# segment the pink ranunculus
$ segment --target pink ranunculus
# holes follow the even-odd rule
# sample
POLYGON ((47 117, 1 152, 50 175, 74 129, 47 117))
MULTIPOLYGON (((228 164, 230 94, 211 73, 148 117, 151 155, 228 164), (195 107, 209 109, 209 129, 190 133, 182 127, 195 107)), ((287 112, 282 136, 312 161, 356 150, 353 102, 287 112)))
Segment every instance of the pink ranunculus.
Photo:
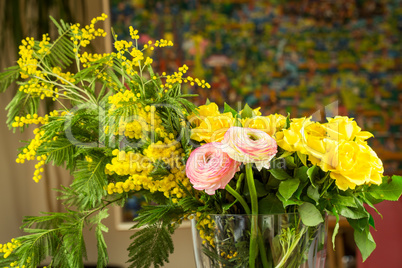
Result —
POLYGON ((223 144, 222 149, 225 152, 233 159, 239 162, 248 163, 255 163, 258 170, 262 170, 262 167, 269 169, 270 165, 270 160, 274 157, 277 152, 277 143, 271 136, 263 131, 257 129, 237 127, 231 127, 225 134, 223 141, 221 143, 223 144))
POLYGON ((194 150, 188 159, 186 165, 186 174, 195 189, 200 190, 204 190, 208 195, 213 195, 217 189, 224 189, 239 168, 240 163, 237 162, 228 156, 229 155, 221 150, 221 144, 217 142, 208 143, 194 150))

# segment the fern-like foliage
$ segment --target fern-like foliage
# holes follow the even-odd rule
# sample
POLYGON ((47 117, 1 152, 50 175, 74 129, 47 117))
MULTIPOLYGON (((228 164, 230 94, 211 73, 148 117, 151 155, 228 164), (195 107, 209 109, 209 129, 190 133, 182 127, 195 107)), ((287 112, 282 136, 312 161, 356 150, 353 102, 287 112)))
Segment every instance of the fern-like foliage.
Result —
MULTIPOLYGON (((37 113, 39 104, 39 97, 34 97, 21 91, 17 91, 16 95, 13 97, 12 101, 8 104, 6 108, 8 111, 7 119, 6 123, 11 130, 12 126, 13 121, 14 123, 14 118, 17 116, 29 114, 33 114, 37 113)), ((12 130, 15 131, 15 129, 12 130)))
POLYGON ((83 262, 86 257, 86 250, 83 233, 84 226, 94 227, 98 246, 98 268, 105 267, 108 262, 106 247, 103 234, 109 230, 101 221, 108 217, 106 206, 112 202, 107 202, 96 209, 78 212, 70 210, 64 213, 47 213, 41 216, 30 217, 26 217, 22 227, 27 234, 21 237, 17 238, 20 244, 15 250, 9 258, 0 258, 0 266, 11 265, 12 262, 17 261, 17 265, 32 268, 39 266, 47 257, 52 256, 51 267, 83 267, 83 262))
POLYGON ((107 177, 105 173, 105 167, 108 162, 108 158, 104 157, 98 159, 93 159, 93 162, 88 162, 84 160, 78 160, 76 164, 76 170, 73 174, 75 179, 71 185, 72 190, 78 194, 81 201, 82 207, 89 208, 96 207, 100 202, 103 197, 106 196, 106 192, 105 188, 108 182, 107 177))
POLYGON ((145 228, 138 231, 130 237, 133 241, 130 245, 128 249, 129 253, 129 260, 130 268, 147 268, 152 266, 156 268, 162 267, 166 263, 168 262, 168 258, 169 254, 173 253, 174 248, 173 243, 171 236, 173 232, 172 228, 166 225, 158 224, 153 224, 155 225, 145 227, 145 228))
POLYGON ((46 53, 40 60, 39 64, 42 62, 49 62, 53 66, 59 66, 65 68, 73 63, 72 59, 74 58, 73 45, 69 38, 70 38, 71 30, 70 26, 60 19, 60 25, 52 16, 50 18, 56 26, 59 33, 59 37, 54 41, 49 49, 50 53, 46 53))
POLYGON ((171 203, 166 205, 159 205, 147 206, 143 207, 136 218, 136 220, 139 222, 134 226, 139 227, 146 225, 152 225, 158 222, 162 222, 168 224, 173 221, 178 219, 183 213, 183 209, 178 206, 174 205, 171 203))
POLYGON ((48 154, 46 162, 51 162, 58 166, 66 166, 66 168, 70 170, 74 170, 76 160, 74 157, 76 150, 76 146, 72 144, 69 140, 63 137, 64 138, 59 138, 55 140, 52 140, 46 143, 44 143, 38 148, 37 155, 48 154))
POLYGON ((6 68, 4 72, 0 73, 0 92, 4 92, 14 81, 18 79, 20 70, 20 69, 18 65, 7 68, 6 68))
POLYGON ((92 225, 96 225, 95 232, 96 237, 97 241, 98 256, 97 263, 97 267, 101 268, 102 267, 106 267, 108 263, 107 245, 104 239, 103 232, 108 232, 108 229, 101 221, 109 216, 107 209, 105 209, 100 211, 97 215, 92 218, 91 217, 90 223, 92 223, 92 225))

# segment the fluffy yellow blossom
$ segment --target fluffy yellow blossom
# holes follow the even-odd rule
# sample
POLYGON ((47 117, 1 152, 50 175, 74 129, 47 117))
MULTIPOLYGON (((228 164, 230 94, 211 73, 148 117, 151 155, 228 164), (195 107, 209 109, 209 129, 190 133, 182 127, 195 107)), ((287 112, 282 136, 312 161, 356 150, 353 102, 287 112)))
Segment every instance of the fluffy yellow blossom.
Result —
POLYGON ((15 249, 19 247, 21 243, 17 240, 13 239, 11 239, 11 241, 5 244, 0 244, 0 253, 1 253, 5 254, 3 256, 4 258, 8 258, 12 253, 15 249))
POLYGON ((71 38, 75 46, 75 52, 77 52, 77 47, 85 47, 89 44, 91 40, 95 39, 97 37, 102 36, 102 37, 106 36, 106 32, 102 29, 101 28, 95 29, 95 24, 99 21, 104 21, 107 17, 107 15, 103 13, 102 15, 91 20, 91 24, 80 28, 80 24, 75 24, 71 25, 71 28, 73 36, 71 38))
POLYGON ((19 53, 20 57, 17 62, 21 70, 20 75, 21 73, 21 78, 25 79, 32 75, 36 73, 38 60, 35 58, 34 53, 34 47, 35 43, 34 38, 30 37, 32 38, 27 37, 26 39, 22 40, 22 45, 19 46, 19 53))

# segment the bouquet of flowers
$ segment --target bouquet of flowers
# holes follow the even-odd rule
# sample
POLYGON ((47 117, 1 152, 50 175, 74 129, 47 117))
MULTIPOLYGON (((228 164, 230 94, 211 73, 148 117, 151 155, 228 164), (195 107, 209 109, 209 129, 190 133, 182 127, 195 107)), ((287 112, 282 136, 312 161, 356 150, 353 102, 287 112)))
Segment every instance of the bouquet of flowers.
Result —
MULTIPOLYGON (((183 220, 196 217, 199 232, 204 244, 204 253, 217 262, 255 267, 282 267, 292 259, 291 255, 301 234, 313 231, 323 222, 326 215, 336 215, 335 237, 340 216, 345 216, 355 230, 355 240, 365 260, 374 249, 375 244, 370 234, 370 227, 375 224, 363 204, 371 206, 384 200, 398 200, 402 191, 402 177, 384 177, 382 162, 365 141, 373 135, 360 129, 352 119, 345 117, 329 118, 327 123, 312 122, 310 118, 291 118, 276 114, 265 116, 247 106, 238 112, 226 104, 222 113, 214 102, 197 107, 186 98, 195 96, 182 93, 182 86, 211 87, 205 81, 186 75, 188 68, 185 64, 172 74, 153 72, 152 50, 174 45, 169 40, 150 41, 140 49, 138 31, 130 28, 131 41, 119 40, 114 35, 114 52, 101 54, 91 53, 85 49, 95 37, 105 36, 105 30, 95 27, 96 22, 107 19, 104 13, 86 26, 54 21, 60 36, 52 41, 47 34, 39 41, 32 38, 25 38, 20 46, 17 65, 6 69, 0 76, 0 91, 4 91, 17 79, 18 90, 8 107, 8 124, 10 128, 24 130, 27 125, 35 124, 34 137, 22 148, 16 159, 18 163, 37 161, 33 179, 39 183, 45 165, 50 163, 67 168, 75 178, 71 184, 58 190, 66 208, 65 212, 51 212, 38 216, 25 218, 22 227, 27 234, 0 245, 0 267, 35 267, 51 256, 49 267, 82 267, 86 252, 82 231, 85 226, 93 228, 97 239, 99 268, 108 264, 107 249, 103 236, 108 229, 102 222, 108 215, 108 207, 113 205, 122 206, 131 195, 139 193, 158 204, 143 207, 132 228, 145 227, 131 235, 132 242, 128 249, 130 267, 161 267, 173 250, 171 235, 183 220), (209 215, 250 215, 251 230, 247 238, 225 252, 219 250, 210 232, 217 226, 209 215), (263 230, 257 220, 257 214, 292 214, 301 231, 291 228, 279 234, 276 245, 282 249, 264 258, 263 251, 268 245, 261 240, 263 230), (58 108, 44 115, 38 115, 38 106, 47 99, 53 100, 58 108)), ((233 237, 224 226, 225 232, 218 241, 233 237)))

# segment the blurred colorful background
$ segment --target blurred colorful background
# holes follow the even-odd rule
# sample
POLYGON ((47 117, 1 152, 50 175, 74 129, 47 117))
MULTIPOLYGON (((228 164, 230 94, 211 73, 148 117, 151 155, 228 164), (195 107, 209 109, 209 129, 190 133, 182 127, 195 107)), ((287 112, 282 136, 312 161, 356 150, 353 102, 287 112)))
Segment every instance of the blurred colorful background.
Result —
POLYGON ((155 67, 161 72, 174 70, 184 64, 188 65, 194 76, 202 77, 211 84, 212 90, 196 90, 200 97, 194 99, 195 104, 204 104, 207 98, 221 106, 226 102, 233 107, 239 107, 246 102, 253 107, 262 107, 263 113, 290 113, 292 117, 313 115, 316 120, 323 121, 327 116, 346 115, 354 118, 363 129, 372 132, 376 137, 371 144, 384 162, 386 174, 402 174, 402 37, 402 2, 398 0, 349 0, 327 1, 300 0, 296 1, 254 1, 232 0, 211 1, 203 0, 175 0, 171 1, 143 0, 111 0, 112 26, 119 37, 129 39, 128 29, 130 25, 139 30, 142 43, 162 38, 174 40, 175 45, 172 49, 156 51, 155 67))

